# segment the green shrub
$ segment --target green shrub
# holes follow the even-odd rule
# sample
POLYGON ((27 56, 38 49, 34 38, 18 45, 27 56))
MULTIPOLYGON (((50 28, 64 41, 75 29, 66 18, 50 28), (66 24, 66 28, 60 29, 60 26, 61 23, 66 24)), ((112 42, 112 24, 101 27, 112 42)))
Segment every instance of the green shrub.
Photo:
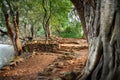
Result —
POLYGON ((59 34, 59 36, 66 38, 80 38, 84 35, 83 34, 82 32, 83 32, 81 28, 80 26, 80 28, 76 27, 67 27, 64 31, 59 34))

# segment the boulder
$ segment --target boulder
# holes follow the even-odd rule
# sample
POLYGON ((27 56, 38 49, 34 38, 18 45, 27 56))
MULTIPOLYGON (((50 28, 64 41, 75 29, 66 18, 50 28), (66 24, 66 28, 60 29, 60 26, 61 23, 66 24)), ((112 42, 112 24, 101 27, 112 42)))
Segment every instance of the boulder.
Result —
POLYGON ((1 68, 6 65, 10 63, 12 60, 13 62, 13 60, 15 56, 14 47, 11 45, 4 44, 0 44, 0 68, 1 68))

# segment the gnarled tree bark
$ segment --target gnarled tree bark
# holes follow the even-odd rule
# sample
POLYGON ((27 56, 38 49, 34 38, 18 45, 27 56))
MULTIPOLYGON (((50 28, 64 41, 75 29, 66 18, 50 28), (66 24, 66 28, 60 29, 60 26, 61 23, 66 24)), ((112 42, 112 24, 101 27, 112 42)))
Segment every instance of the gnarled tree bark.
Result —
POLYGON ((119 74, 120 74, 120 53, 120 36, 119 38, 120 30, 120 5, 119 7, 120 2, 119 0, 71 0, 76 8, 77 11, 82 21, 83 27, 84 28, 86 29, 86 35, 88 39, 89 47, 89 53, 87 62, 85 68, 83 72, 77 79, 80 80, 120 80, 119 74), (81 10, 80 12, 80 8, 83 8, 82 12, 81 10), (79 6, 83 5, 82 6, 82 7, 79 6), (77 2, 79 1, 79 3, 77 2), (84 26, 85 25, 87 26, 84 26))

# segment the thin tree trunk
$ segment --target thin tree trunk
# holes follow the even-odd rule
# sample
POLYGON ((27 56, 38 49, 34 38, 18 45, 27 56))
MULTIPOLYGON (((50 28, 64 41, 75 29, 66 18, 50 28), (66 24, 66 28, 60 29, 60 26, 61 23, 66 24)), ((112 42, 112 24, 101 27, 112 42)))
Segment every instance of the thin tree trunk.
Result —
MULTIPOLYGON (((4 13, 4 16, 5 16, 6 26, 7 27, 7 31, 9 36, 10 36, 11 40, 12 40, 12 37, 13 37, 13 32, 10 25, 10 18, 9 18, 9 15, 7 13, 4 13)), ((12 41, 12 42, 14 42, 12 41)))
POLYGON ((31 40, 30 38, 31 41, 34 37, 34 24, 31 24, 31 29, 30 27, 31 34, 31 38, 30 36, 31 40))
POLYGON ((49 38, 50 40, 52 33, 51 32, 50 23, 50 19, 52 14, 51 5, 51 0, 49 0, 49 4, 50 8, 49 11, 50 9, 50 13, 48 17, 48 13, 45 6, 45 1, 43 0, 42 3, 43 8, 45 13, 44 12, 43 25, 43 29, 44 27, 46 41, 48 41, 49 38))
POLYGON ((15 41, 13 42, 16 50, 15 50, 17 54, 16 55, 21 55, 21 52, 22 52, 22 45, 20 39, 19 39, 19 12, 18 12, 18 9, 16 10, 16 16, 13 16, 13 23, 14 23, 15 33, 14 33, 13 41, 15 41), (15 42, 15 43, 14 43, 15 42))
POLYGON ((15 14, 12 6, 7 0, 6 3, 3 1, 2 2, 2 10, 4 14, 5 18, 6 25, 8 33, 9 36, 13 44, 15 51, 15 55, 18 56, 21 54, 22 50, 22 46, 21 42, 19 38, 19 16, 18 9, 16 10, 16 14, 15 14), (9 16, 7 9, 8 10, 6 6, 7 5, 8 6, 11 14, 11 16, 10 18, 10 14, 9 16), (12 29, 10 22, 11 24, 10 19, 11 17, 12 18, 13 26, 14 29, 12 29))

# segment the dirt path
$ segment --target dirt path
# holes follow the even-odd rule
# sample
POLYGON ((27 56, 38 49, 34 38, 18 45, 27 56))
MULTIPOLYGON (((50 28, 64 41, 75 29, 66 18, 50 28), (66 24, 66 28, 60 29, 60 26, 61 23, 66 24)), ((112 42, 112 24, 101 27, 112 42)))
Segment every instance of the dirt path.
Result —
MULTIPOLYGON (((13 68, 9 70, 1 71, 0 76, 0 80, 36 80, 37 76, 37 73, 41 71, 51 63, 59 56, 54 54, 55 55, 47 55, 44 53, 45 54, 40 55, 42 54, 35 55, 32 57, 31 57, 24 61, 20 63, 16 66, 13 68)), ((50 54, 52 53, 48 53, 46 54, 50 54)))
POLYGON ((37 80, 74 80, 78 75, 79 74, 80 74, 83 68, 84 68, 88 53, 88 49, 83 49, 78 52, 73 53, 69 52, 71 53, 67 52, 63 53, 63 55, 59 57, 51 64, 45 68, 43 72, 40 72, 38 76, 40 79, 37 80))
MULTIPOLYGON (((86 40, 80 39, 75 39, 77 40, 71 39, 63 39, 60 41, 59 48, 59 52, 58 49, 56 53, 50 52, 45 52, 41 51, 39 52, 35 52, 35 54, 31 54, 33 55, 22 62, 18 63, 18 65, 14 67, 9 69, 9 68, 5 70, 0 70, 0 80, 37 80, 37 78, 41 78, 39 79, 42 80, 41 77, 42 76, 46 77, 52 80, 59 80, 55 78, 57 77, 55 76, 59 76, 61 78, 65 77, 67 78, 63 80, 71 80, 71 78, 66 77, 66 75, 64 74, 71 72, 71 71, 75 72, 74 71, 81 72, 82 68, 83 69, 85 62, 87 58, 87 54, 88 52, 86 40), (38 74, 39 72, 39 76, 38 74)), ((76 76, 76 72, 75 73, 76 76)))

